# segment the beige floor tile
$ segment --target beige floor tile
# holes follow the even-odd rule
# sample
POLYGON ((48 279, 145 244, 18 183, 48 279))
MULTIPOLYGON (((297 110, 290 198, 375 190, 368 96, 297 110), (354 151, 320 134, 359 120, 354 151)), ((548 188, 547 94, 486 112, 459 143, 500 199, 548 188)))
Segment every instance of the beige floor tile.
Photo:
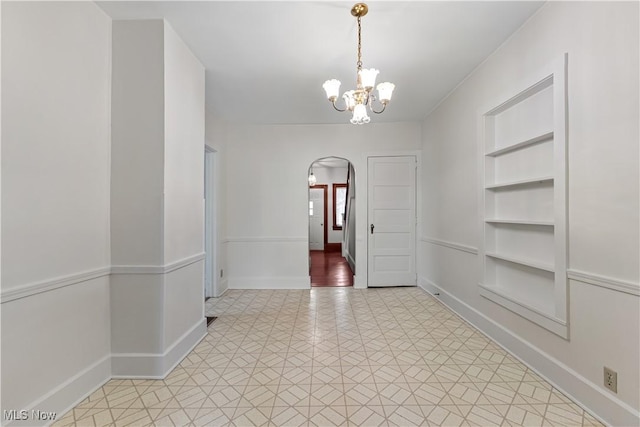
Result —
POLYGON ((340 427, 341 426, 347 426, 347 413, 346 406, 341 406, 333 405, 331 406, 325 406, 311 407, 309 413, 309 426, 325 427, 330 426, 340 427))
POLYGON ((389 426, 428 426, 429 424, 423 412, 419 406, 414 406, 409 405, 405 406, 400 406, 396 407, 388 406, 384 406, 385 411, 387 414, 387 418, 389 426))
POLYGON ((270 407, 274 406, 278 389, 278 385, 255 386, 247 386, 238 404, 238 407, 244 407, 248 406, 255 407, 270 407))
POLYGON ((401 381, 396 381, 389 383, 375 383, 383 406, 388 405, 420 405, 408 383, 401 381))
POLYGON ((370 366, 363 364, 358 365, 346 364, 341 365, 342 379, 344 384, 355 383, 374 383, 375 381, 373 376, 372 369, 370 366))
POLYGON ((382 404, 376 385, 373 383, 348 383, 344 385, 346 405, 351 406, 359 405, 364 406, 381 406, 382 404))
POLYGON ((364 406, 359 405, 355 406, 347 406, 348 422, 348 426, 375 427, 384 427, 388 426, 387 420, 382 406, 364 406))
POLYGON ((270 426, 279 427, 288 427, 307 426, 309 421, 309 407, 305 405, 306 406, 296 406, 274 407, 271 416, 270 426))
POLYGON ((342 426, 487 426, 565 426, 569 425, 602 426, 597 420, 529 369, 421 290, 408 288, 374 289, 321 288, 310 291, 228 291, 224 297, 208 300, 205 305, 206 313, 219 317, 208 329, 207 335, 185 359, 163 380, 138 380, 120 379, 109 381, 57 421, 54 426, 134 425, 139 426, 342 426))
POLYGON ((293 367, 284 367, 280 379, 280 384, 311 384, 312 380, 313 368, 310 366, 297 366, 293 367))
POLYGON ((271 414, 273 408, 270 406, 265 407, 243 407, 237 408, 232 421, 232 425, 239 427, 249 427, 268 426, 271 414))
POLYGON ((343 384, 339 383, 319 383, 317 384, 311 384, 310 398, 309 402, 310 406, 346 406, 346 403, 343 384))

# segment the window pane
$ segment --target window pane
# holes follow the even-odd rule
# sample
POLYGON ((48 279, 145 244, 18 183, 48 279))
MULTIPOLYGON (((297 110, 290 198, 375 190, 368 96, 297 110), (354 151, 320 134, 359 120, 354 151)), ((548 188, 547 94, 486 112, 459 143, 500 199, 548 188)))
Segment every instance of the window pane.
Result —
POLYGON ((346 187, 336 187, 336 198, 335 202, 336 216, 336 226, 342 227, 343 223, 343 216, 345 208, 346 198, 346 187))

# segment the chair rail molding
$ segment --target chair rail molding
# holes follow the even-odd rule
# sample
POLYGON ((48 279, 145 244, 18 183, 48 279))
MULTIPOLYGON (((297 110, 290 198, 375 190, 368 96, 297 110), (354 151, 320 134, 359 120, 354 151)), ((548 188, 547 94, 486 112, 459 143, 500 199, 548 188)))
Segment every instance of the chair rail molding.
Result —
POLYGON ((308 236, 294 236, 290 237, 284 236, 244 236, 242 237, 228 237, 222 240, 223 243, 251 243, 274 242, 282 242, 286 243, 291 242, 308 242, 308 236))
POLYGON ((205 256, 205 252, 202 252, 168 264, 156 266, 154 265, 113 265, 111 268, 111 274, 117 275, 120 274, 166 274, 185 267, 197 262, 204 260, 205 256))
POLYGON ((478 248, 476 247, 435 238, 431 237, 423 236, 419 239, 424 242, 456 250, 476 255, 478 254, 478 248))
POLYGON ((567 269, 567 275, 568 279, 585 284, 604 288, 637 296, 640 296, 640 283, 623 280, 573 269, 567 269))
POLYGON ((84 271, 72 274, 66 276, 62 276, 18 286, 3 290, 0 294, 0 304, 2 304, 15 300, 32 296, 37 294, 54 290, 88 281, 107 276, 111 273, 111 266, 106 266, 92 270, 84 271))

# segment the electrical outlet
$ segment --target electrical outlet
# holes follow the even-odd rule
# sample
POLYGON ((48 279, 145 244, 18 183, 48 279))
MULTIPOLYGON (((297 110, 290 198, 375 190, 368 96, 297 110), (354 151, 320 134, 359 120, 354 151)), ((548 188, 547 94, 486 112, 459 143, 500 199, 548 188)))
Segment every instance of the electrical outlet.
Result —
POLYGON ((615 393, 617 393, 617 372, 616 372, 609 368, 605 367, 604 368, 604 386, 615 393))

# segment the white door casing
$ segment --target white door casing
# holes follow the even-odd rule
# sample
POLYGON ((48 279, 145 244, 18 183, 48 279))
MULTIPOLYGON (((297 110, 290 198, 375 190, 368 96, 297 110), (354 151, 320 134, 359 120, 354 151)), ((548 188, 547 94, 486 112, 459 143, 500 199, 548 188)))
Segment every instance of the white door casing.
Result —
POLYGON ((309 250, 324 250, 325 243, 324 238, 325 207, 324 204, 325 193, 326 189, 323 187, 311 187, 309 190, 309 250))
POLYGON ((397 157, 368 157, 368 164, 368 281, 368 287, 401 286, 416 286, 416 156, 399 156, 397 157))
POLYGON ((204 238, 205 250, 205 271, 204 292, 205 298, 210 297, 216 297, 220 296, 217 279, 216 246, 216 225, 215 204, 216 200, 215 195, 215 182, 214 178, 215 174, 215 159, 216 151, 205 145, 205 181, 204 188, 205 192, 204 197, 204 216, 205 220, 204 229, 205 234, 204 238))

